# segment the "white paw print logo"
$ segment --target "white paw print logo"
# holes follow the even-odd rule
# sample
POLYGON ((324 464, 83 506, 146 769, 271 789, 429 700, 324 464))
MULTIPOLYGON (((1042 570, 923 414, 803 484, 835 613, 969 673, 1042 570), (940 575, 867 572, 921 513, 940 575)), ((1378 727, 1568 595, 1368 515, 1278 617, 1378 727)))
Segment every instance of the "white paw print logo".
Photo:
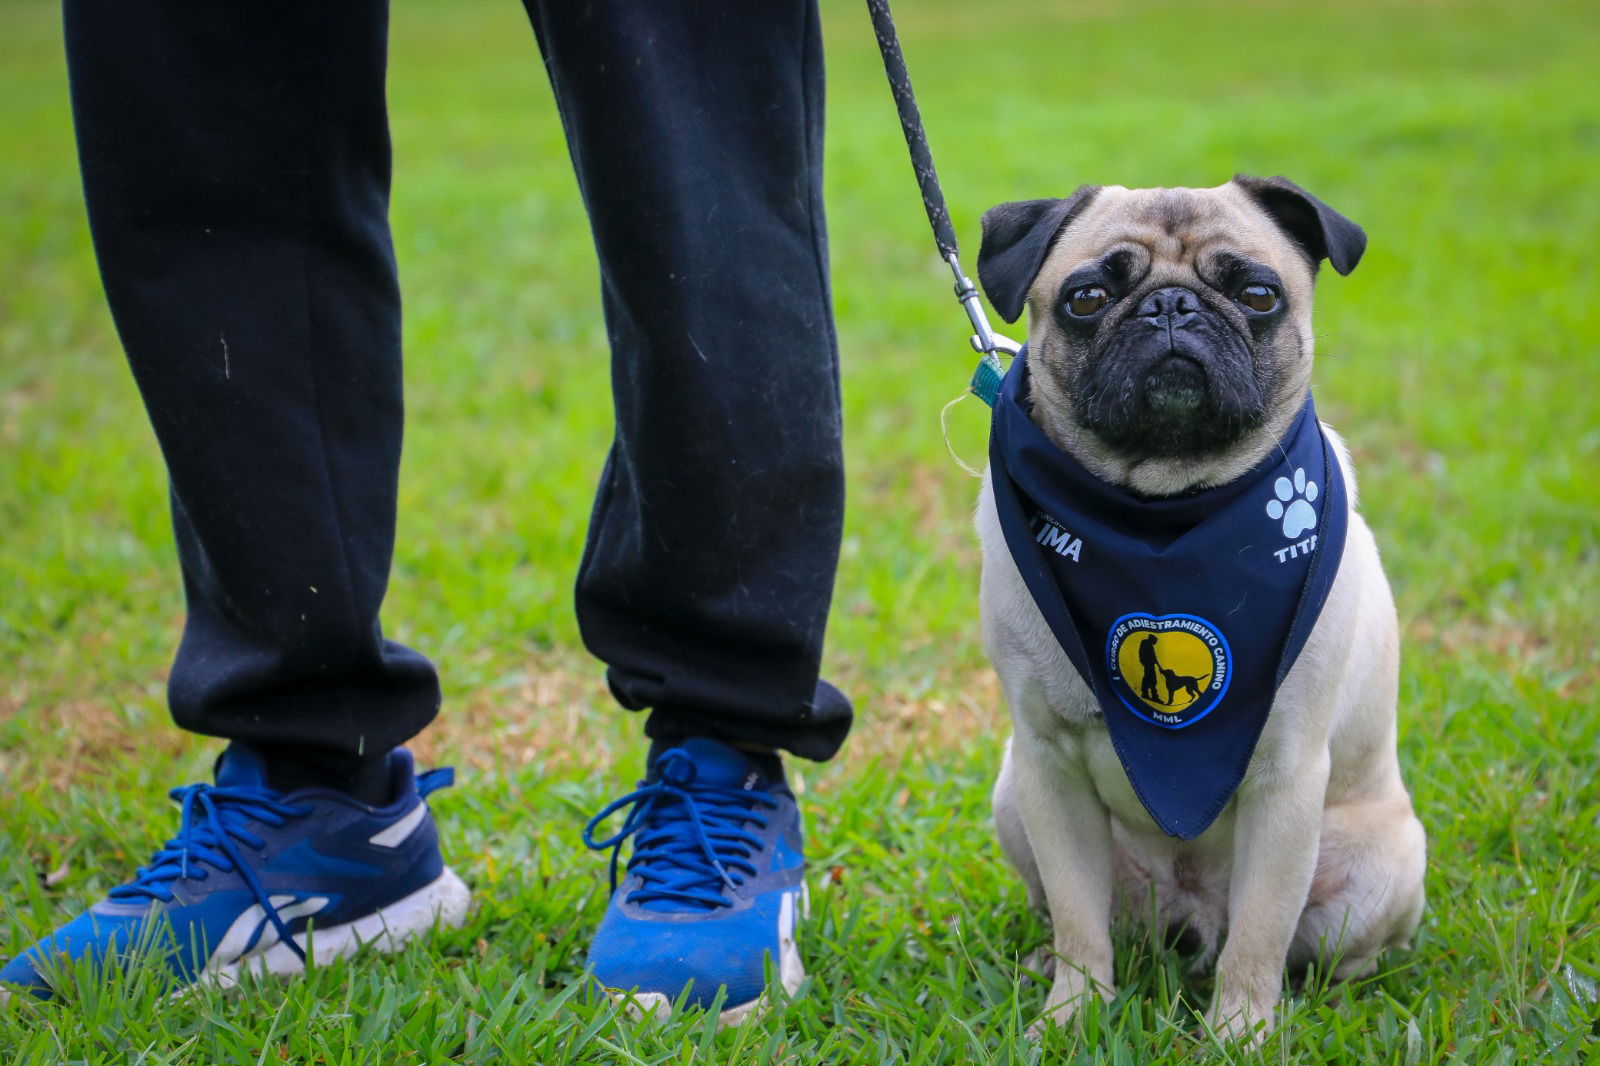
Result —
POLYGON ((1266 513, 1273 520, 1282 520, 1282 532, 1286 538, 1295 539, 1316 526, 1318 519, 1316 509, 1311 505, 1319 496, 1319 486, 1313 481, 1309 481, 1303 468, 1296 468, 1292 483, 1289 477, 1278 477, 1274 486, 1275 498, 1266 503, 1266 513))

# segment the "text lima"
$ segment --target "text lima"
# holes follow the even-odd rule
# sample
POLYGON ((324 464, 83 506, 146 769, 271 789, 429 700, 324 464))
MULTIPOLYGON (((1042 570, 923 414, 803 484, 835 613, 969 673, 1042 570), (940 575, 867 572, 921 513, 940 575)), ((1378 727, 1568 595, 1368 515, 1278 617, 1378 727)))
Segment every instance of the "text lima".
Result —
POLYGON ((1073 536, 1063 528, 1048 518, 1040 515, 1035 520, 1039 527, 1035 537, 1036 542, 1055 551, 1060 555, 1076 562, 1080 561, 1080 554, 1082 546, 1082 540, 1073 536))

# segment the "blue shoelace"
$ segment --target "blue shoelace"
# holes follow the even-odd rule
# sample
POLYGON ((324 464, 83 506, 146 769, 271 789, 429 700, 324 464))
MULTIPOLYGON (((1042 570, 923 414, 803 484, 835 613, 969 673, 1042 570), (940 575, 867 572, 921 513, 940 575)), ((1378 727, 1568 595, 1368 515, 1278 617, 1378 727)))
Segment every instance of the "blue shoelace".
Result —
POLYGON ((620 852, 624 841, 634 836, 634 851, 626 869, 642 883, 627 899, 636 905, 664 899, 708 910, 732 905, 723 890, 735 888, 757 872, 750 858, 762 848, 762 841, 747 826, 767 827, 767 818, 759 809, 777 809, 778 801, 764 792, 696 782, 696 765, 683 749, 670 749, 657 760, 655 775, 634 791, 609 804, 589 821, 583 832, 584 843, 592 850, 612 849, 610 875, 612 892, 616 890, 620 852), (603 840, 594 839, 594 829, 615 813, 629 804, 631 808, 619 832, 603 840))
POLYGON ((310 809, 282 802, 274 791, 259 787, 219 787, 203 783, 173 788, 168 795, 180 805, 181 817, 179 834, 154 855, 149 865, 139 868, 133 881, 111 890, 107 897, 116 902, 173 901, 173 884, 180 879, 204 880, 211 869, 238 873, 282 939, 303 961, 305 956, 249 865, 239 851, 237 842, 251 848, 260 848, 265 842, 247 827, 251 820, 280 827, 290 819, 310 814, 310 809))

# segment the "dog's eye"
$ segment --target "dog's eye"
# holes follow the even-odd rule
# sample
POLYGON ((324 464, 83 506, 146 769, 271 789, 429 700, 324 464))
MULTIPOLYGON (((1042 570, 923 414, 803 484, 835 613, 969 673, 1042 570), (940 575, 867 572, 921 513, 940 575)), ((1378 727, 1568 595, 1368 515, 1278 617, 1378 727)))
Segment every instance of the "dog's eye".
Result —
POLYGON ((1247 286, 1238 293, 1237 300, 1251 310, 1261 314, 1274 310, 1278 304, 1278 297, 1276 292, 1268 286, 1257 284, 1247 286))
POLYGON ((1067 303, 1069 312, 1076 317, 1090 317, 1102 310, 1109 301, 1109 294, 1105 288, 1098 286, 1078 288, 1072 292, 1067 303))

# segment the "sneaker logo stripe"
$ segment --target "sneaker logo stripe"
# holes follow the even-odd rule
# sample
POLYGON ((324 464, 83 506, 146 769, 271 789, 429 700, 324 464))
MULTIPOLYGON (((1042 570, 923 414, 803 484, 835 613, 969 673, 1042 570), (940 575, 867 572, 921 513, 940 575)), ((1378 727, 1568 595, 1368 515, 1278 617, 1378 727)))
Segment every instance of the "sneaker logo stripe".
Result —
MULTIPOLYGON (((215 967, 236 962, 247 955, 258 953, 270 947, 279 940, 276 928, 271 925, 263 908, 258 904, 253 904, 235 918, 211 956, 209 966, 215 967)), ((313 896, 296 902, 295 896, 278 894, 270 897, 270 901, 284 922, 319 912, 331 902, 327 897, 313 896)))
POLYGON ((369 838, 369 843, 386 848, 395 848, 406 840, 426 818, 428 811, 426 804, 419 801, 414 808, 404 817, 369 838))

